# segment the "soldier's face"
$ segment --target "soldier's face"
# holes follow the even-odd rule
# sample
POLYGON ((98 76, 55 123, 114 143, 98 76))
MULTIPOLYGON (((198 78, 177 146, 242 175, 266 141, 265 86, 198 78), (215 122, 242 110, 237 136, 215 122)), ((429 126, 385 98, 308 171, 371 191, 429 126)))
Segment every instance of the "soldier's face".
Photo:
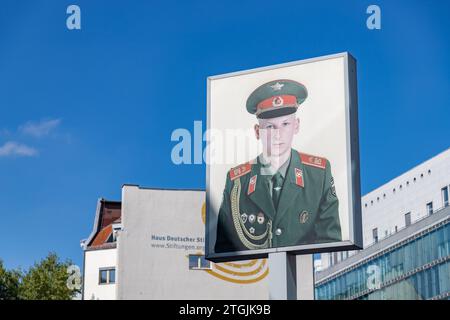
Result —
POLYGON ((298 133, 299 129, 299 119, 293 114, 267 119, 258 119, 259 124, 255 125, 255 132, 257 139, 261 139, 264 153, 269 156, 279 156, 285 154, 286 152, 290 152, 294 135, 298 133))

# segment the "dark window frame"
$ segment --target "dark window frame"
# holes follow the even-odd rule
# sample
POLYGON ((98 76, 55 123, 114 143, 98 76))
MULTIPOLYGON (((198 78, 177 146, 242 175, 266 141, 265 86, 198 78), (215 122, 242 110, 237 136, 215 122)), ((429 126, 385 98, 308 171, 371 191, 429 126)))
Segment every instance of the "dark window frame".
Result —
POLYGON ((372 234, 373 242, 376 243, 379 241, 378 230, 378 228, 373 228, 372 230, 372 234))
POLYGON ((116 268, 114 267, 103 267, 99 268, 99 275, 98 284, 100 285, 104 285, 115 284, 116 282, 116 268), (102 282, 102 272, 106 272, 106 282, 102 282), (111 271, 115 272, 114 273, 114 278, 112 282, 111 280, 111 271))
POLYGON ((433 205, 433 201, 429 202, 426 205, 426 210, 428 215, 432 215, 434 212, 433 205))
POLYGON ((443 207, 446 207, 450 205, 449 196, 449 188, 448 186, 444 186, 446 187, 441 188, 441 192, 443 207))

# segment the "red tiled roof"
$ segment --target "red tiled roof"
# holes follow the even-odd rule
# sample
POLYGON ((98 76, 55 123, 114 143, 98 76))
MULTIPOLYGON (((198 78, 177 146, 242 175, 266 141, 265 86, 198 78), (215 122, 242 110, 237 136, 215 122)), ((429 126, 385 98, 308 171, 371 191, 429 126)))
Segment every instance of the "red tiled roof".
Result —
POLYGON ((91 246, 99 246, 105 244, 111 235, 112 233, 112 225, 108 225, 108 226, 104 228, 98 233, 97 234, 91 244, 91 246))

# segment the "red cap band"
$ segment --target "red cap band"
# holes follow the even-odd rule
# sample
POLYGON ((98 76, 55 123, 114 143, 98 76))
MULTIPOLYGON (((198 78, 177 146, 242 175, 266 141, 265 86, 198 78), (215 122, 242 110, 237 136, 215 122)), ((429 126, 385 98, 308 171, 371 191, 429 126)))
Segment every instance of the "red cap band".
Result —
POLYGON ((277 95, 279 96, 274 96, 264 100, 260 102, 257 106, 258 110, 271 108, 274 107, 288 106, 292 106, 296 105, 297 101, 297 100, 296 96, 290 95, 277 95))

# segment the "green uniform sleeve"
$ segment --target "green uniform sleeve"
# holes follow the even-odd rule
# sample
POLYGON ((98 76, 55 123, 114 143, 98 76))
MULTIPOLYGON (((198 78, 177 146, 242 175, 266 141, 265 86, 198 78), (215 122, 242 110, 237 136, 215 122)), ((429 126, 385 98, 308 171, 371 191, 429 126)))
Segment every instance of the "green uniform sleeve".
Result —
POLYGON ((333 178, 331 172, 331 166, 328 160, 327 161, 325 172, 323 191, 319 209, 319 221, 315 227, 315 231, 318 242, 324 242, 341 241, 342 239, 338 208, 339 210, 339 202, 337 197, 333 178))
POLYGON ((231 224, 231 212, 230 195, 232 183, 229 177, 229 174, 227 174, 226 179, 226 184, 224 189, 222 202, 219 211, 217 226, 217 237, 215 247, 215 253, 233 251, 233 246, 231 241, 232 237, 230 228, 231 224))

